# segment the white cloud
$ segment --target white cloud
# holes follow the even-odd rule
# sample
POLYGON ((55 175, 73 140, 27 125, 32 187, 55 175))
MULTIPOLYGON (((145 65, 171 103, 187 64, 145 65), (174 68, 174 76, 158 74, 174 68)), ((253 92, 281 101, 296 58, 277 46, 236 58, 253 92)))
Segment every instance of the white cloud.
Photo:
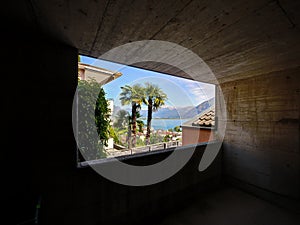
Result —
POLYGON ((211 84, 204 83, 191 80, 176 78, 175 78, 177 83, 184 89, 186 90, 186 94, 192 98, 190 99, 194 99, 194 104, 196 104, 196 105, 215 96, 215 86, 211 84))

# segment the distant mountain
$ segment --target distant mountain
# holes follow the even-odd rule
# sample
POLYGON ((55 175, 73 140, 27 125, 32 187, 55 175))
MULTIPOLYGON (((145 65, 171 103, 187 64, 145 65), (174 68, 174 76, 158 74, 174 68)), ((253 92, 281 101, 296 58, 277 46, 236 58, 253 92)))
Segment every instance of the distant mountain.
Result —
POLYGON ((212 98, 200 104, 194 108, 189 111, 186 112, 183 116, 183 118, 192 118, 197 115, 204 111, 212 106, 216 105, 215 104, 215 98, 212 98))
MULTIPOLYGON (((161 108, 157 111, 153 113, 153 118, 164 118, 169 119, 173 118, 176 119, 180 118, 183 119, 187 119, 192 118, 197 115, 209 108, 210 106, 214 106, 215 99, 211 98, 195 107, 193 106, 181 107, 177 107, 165 106, 161 108)), ((147 110, 142 110, 140 111, 141 117, 147 118, 147 110)), ((114 106, 114 116, 119 110, 123 109, 118 106, 114 106)), ((123 108, 125 110, 129 112, 130 114, 131 110, 132 109, 128 108, 123 108)))
MULTIPOLYGON (((187 107, 178 107, 176 108, 172 107, 167 106, 160 108, 158 111, 154 112, 153 113, 152 117, 155 118, 182 118, 182 115, 187 111, 189 111, 193 109, 193 106, 187 107)), ((142 117, 147 117, 147 110, 141 110, 140 112, 142 117)))

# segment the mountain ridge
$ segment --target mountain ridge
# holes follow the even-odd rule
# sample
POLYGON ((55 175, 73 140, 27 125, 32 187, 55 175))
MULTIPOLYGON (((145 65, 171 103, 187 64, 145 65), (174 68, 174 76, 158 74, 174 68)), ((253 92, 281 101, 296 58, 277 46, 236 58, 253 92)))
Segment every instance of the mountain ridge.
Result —
MULTIPOLYGON (((187 119, 192 118, 204 111, 210 107, 215 105, 215 99, 214 97, 210 99, 203 102, 196 106, 192 106, 180 107, 175 108, 174 106, 169 107, 167 106, 161 108, 157 111, 152 114, 153 119, 187 119)), ((119 106, 114 106, 114 116, 119 110, 123 109, 131 113, 131 109, 129 108, 122 108, 119 106)), ((142 118, 147 118, 147 110, 140 110, 140 114, 142 118)))

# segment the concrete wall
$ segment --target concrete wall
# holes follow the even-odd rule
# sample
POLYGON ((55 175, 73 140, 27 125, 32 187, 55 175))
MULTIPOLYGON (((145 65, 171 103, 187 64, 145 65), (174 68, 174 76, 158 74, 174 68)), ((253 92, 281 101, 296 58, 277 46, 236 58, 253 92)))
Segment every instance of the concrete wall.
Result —
MULTIPOLYGON (((72 129, 71 117, 72 101, 77 82, 77 50, 49 40, 31 30, 23 30, 19 27, 18 33, 12 25, 9 29, 1 29, 1 41, 3 45, 1 53, 2 73, 3 71, 1 94, 4 103, 1 116, 4 135, 2 139, 2 146, 4 150, 2 154, 2 161, 5 169, 3 170, 4 196, 3 204, 7 210, 4 221, 9 221, 9 224, 17 224, 32 219, 35 215, 35 207, 41 195, 43 199, 50 194, 54 200, 56 193, 70 192, 72 185, 70 175, 74 170, 76 160, 75 145, 72 129)), ((64 202, 70 200, 61 198, 60 205, 64 202)))
MULTIPOLYGON (((5 199, 1 201, 7 210, 2 221, 8 221, 12 224, 18 224, 34 218, 38 201, 41 197, 41 207, 39 211, 40 224, 71 224, 75 225, 110 224, 132 224, 143 218, 155 215, 161 215, 171 209, 183 207, 193 195, 192 194, 219 185, 221 176, 221 162, 220 156, 211 167, 204 173, 198 173, 198 165, 205 147, 199 147, 191 161, 175 176, 159 184, 138 188, 121 185, 108 181, 89 168, 76 169, 76 147, 72 127, 72 102, 77 83, 77 50, 44 38, 39 34, 26 30, 17 34, 14 30, 1 30, 1 40, 4 44, 1 53, 3 57, 3 76, 1 89, 4 105, 2 109, 2 127, 5 133, 3 138, 2 146, 6 146, 2 152, 4 170, 3 183, 5 199)), ((145 165, 163 159, 169 155, 165 153, 149 157, 143 157, 127 161, 127 163, 145 165)))
MULTIPOLYGON (((41 224, 78 224, 82 225, 123 223, 132 224, 142 218, 166 212, 171 209, 184 207, 187 197, 192 197, 199 190, 208 189, 219 183, 221 169, 220 158, 204 173, 199 173, 197 168, 204 149, 200 147, 189 164, 175 176, 159 184, 141 188, 129 187, 113 183, 101 177, 90 168, 76 169, 76 160, 75 143, 72 130, 71 117, 72 102, 77 82, 77 50, 44 38, 28 30, 15 29, 12 25, 10 30, 1 29, 2 56, 2 83, 1 94, 4 105, 1 110, 2 116, 2 128, 5 134, 2 138, 2 183, 4 199, 2 203, 7 210, 2 221, 8 220, 12 224, 18 224, 34 217, 36 204, 41 196, 41 224)), ((300 185, 299 180, 299 69, 294 69, 221 84, 226 99, 229 118, 224 145, 226 175, 266 190, 293 198, 299 198, 300 185)), ((165 158, 166 154, 151 156, 128 161, 128 163, 144 165, 165 158)), ((220 67, 227 68, 218 61, 220 67)))
POLYGON ((234 178, 251 185, 285 196, 299 199, 300 195, 300 161, 299 138, 299 116, 300 70, 299 69, 287 70, 248 79, 225 83, 221 85, 227 105, 228 115, 228 121, 226 134, 224 144, 224 164, 226 169, 226 173, 229 177, 234 178))
MULTIPOLYGON (((166 214, 180 209, 186 206, 195 196, 209 190, 213 190, 220 186, 221 176, 221 154, 209 169, 203 173, 199 173, 198 166, 205 146, 197 148, 192 160, 179 172, 169 179, 157 184, 141 187, 134 187, 126 186, 109 181, 102 177, 90 168, 81 168, 76 171, 72 178, 73 182, 71 192, 59 192, 54 196, 50 194, 48 201, 52 203, 49 206, 44 217, 47 220, 45 224, 53 224, 57 221, 61 221, 61 224, 82 224, 86 225, 99 224, 157 224, 154 222, 166 214), (61 210, 56 210, 60 202, 62 197, 70 200, 59 206, 61 210)), ((160 154, 127 160, 126 163, 134 165, 148 165, 161 160, 168 156, 169 152, 160 154)))

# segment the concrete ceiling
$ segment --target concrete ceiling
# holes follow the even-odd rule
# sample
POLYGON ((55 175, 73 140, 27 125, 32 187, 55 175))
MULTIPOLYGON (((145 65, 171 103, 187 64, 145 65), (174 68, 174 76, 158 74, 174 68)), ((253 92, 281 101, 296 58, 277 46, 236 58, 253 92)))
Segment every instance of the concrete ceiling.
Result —
MULTIPOLYGON (((88 0, 83 1, 75 0, 47 0, 43 1, 31 0, 24 0, 6 9, 6 17, 16 20, 25 26, 34 27, 50 35, 63 42, 78 48, 80 53, 97 58, 110 49, 128 43, 141 40, 161 40, 176 43, 191 50, 203 59, 213 71, 220 83, 284 70, 293 70, 300 67, 300 32, 299 28, 300 18, 300 1, 290 0, 166 0, 88 0)), ((187 74, 175 67, 164 64, 149 62, 137 63, 137 66, 180 76, 187 76, 187 74)), ((128 52, 126 57, 136 53, 136 51, 128 52)), ((115 60, 121 62, 122 56, 115 60)), ((187 62, 186 67, 193 66, 187 62)))

